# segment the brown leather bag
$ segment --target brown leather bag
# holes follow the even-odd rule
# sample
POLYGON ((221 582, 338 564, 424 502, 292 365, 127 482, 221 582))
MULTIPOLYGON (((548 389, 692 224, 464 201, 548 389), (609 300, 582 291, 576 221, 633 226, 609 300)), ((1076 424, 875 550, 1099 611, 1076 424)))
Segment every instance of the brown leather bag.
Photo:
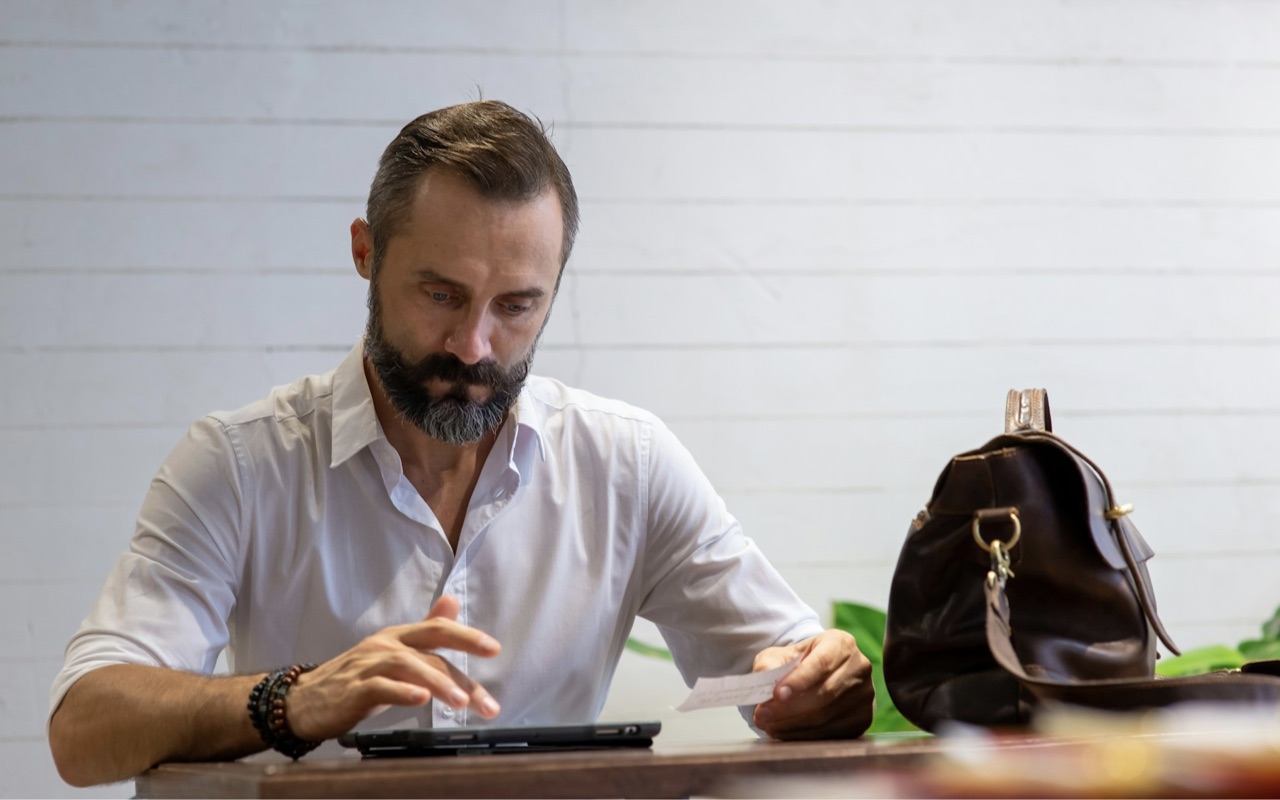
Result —
POLYGON ((1270 676, 1233 674, 1157 680, 1154 675, 1157 638, 1175 655, 1178 651, 1156 613, 1154 593, 1145 563, 1154 554, 1128 516, 1133 507, 1117 503, 1110 483, 1095 463, 1053 433, 1046 392, 1039 389, 1008 393, 1005 432, 982 447, 954 457, 938 479, 931 499, 909 529, 891 584, 883 659, 884 678, 894 703, 906 718, 927 731, 948 720, 993 726, 1025 724, 1039 703, 1055 701, 1112 709, 1163 706, 1183 699, 1280 703, 1280 680, 1270 676))

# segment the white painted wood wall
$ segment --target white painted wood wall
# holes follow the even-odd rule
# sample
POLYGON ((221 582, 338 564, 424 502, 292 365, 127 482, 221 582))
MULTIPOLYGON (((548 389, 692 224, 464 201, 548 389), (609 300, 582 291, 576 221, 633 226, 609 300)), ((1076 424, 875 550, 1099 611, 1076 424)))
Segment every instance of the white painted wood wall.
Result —
MULTIPOLYGON (((362 206, 379 151, 405 121, 426 110, 480 96, 504 99, 549 121, 582 195, 582 231, 537 369, 659 412, 691 447, 748 531, 820 612, 840 597, 883 606, 900 539, 948 457, 997 433, 1007 388, 1048 386, 1059 431, 1104 465, 1158 554, 1153 569, 1167 624, 1185 645, 1239 641, 1280 605, 1280 377, 1280 5, 1259 0, 490 0, 478 2, 182 0, 0 0, 0 609, 0 796, 65 796, 43 742, 46 693, 69 637, 126 540, 148 480, 192 418, 259 398, 269 386, 333 366, 362 331, 364 286, 349 263, 346 227, 362 206)), ((682 686, 669 666, 628 656, 608 712, 664 717, 672 736, 743 735, 733 715, 673 719, 682 686)))

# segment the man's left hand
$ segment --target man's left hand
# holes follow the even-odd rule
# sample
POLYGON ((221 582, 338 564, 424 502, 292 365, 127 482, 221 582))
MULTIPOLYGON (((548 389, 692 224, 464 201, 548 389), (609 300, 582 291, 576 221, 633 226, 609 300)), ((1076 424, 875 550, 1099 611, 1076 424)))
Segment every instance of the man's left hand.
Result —
POLYGON ((775 685, 772 698, 756 706, 752 723, 770 736, 779 739, 854 738, 865 732, 872 722, 874 693, 871 678, 871 664, 859 650, 853 636, 846 632, 832 629, 798 643, 765 649, 755 657, 753 671, 758 672, 778 667, 800 657, 800 662, 775 685))

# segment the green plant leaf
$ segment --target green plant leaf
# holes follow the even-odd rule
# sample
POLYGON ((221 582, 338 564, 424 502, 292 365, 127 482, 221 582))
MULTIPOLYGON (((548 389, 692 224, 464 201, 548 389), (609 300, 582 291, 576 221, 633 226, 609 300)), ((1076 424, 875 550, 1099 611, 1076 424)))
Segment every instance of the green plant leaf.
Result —
POLYGON ((1275 641, 1280 639, 1280 608, 1277 609, 1270 619, 1265 622, 1262 627, 1263 639, 1275 641))
POLYGON ((1247 660, 1246 656, 1239 650, 1222 645, 1213 645, 1186 651, 1182 655, 1165 658, 1157 662, 1156 670, 1157 674, 1169 677, 1202 674, 1216 670, 1238 668, 1247 660))
POLYGON ((882 733, 919 730, 896 709, 888 692, 883 673, 883 643, 886 625, 886 611, 855 603, 838 601, 833 604, 833 627, 852 633, 860 650, 872 664, 876 707, 869 733, 882 733))
POLYGON ((1244 657, 1248 660, 1280 659, 1280 640, 1270 639, 1261 639, 1259 640, 1247 640, 1240 643, 1239 650, 1244 657))
POLYGON ((647 644, 629 636, 625 644, 625 649, 643 656, 651 657, 669 661, 674 660, 671 654, 667 649, 647 644))

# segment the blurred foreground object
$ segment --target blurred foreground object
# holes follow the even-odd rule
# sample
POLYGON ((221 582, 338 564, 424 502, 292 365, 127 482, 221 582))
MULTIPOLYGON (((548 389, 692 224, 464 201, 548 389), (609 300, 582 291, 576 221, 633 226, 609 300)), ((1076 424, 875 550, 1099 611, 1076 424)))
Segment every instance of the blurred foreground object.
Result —
POLYGON ((1280 797, 1280 710, 1255 707, 1185 704, 1176 707, 1136 713, 1115 713, 1064 706, 1047 707, 1039 714, 1033 732, 1007 733, 960 723, 940 727, 935 756, 898 768, 794 779, 725 784, 725 797, 1030 797, 1053 798, 1080 797, 1280 797))

